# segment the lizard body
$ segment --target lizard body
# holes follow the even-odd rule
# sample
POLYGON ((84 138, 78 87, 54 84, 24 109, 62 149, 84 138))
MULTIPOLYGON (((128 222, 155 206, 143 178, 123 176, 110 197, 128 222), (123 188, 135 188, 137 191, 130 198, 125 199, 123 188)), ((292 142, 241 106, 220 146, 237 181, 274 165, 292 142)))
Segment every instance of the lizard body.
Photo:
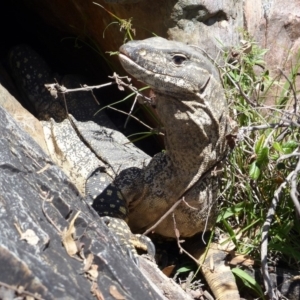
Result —
MULTIPOLYGON (((115 183, 119 187, 127 202, 129 210, 129 223, 133 231, 145 230, 161 217, 175 202, 184 197, 184 201, 175 209, 174 213, 177 227, 181 235, 185 237, 191 236, 212 226, 216 216, 216 202, 218 186, 218 175, 214 175, 213 171, 226 155, 227 151, 226 135, 228 131, 226 100, 217 70, 208 60, 192 48, 184 44, 156 37, 141 41, 131 41, 121 47, 119 58, 125 70, 135 78, 150 86, 154 90, 156 103, 157 113, 165 128, 165 153, 158 153, 144 169, 134 175, 131 184, 128 184, 128 175, 122 173, 116 178, 115 183)), ((164 236, 175 237, 173 216, 169 216, 155 228, 155 232, 164 236)))

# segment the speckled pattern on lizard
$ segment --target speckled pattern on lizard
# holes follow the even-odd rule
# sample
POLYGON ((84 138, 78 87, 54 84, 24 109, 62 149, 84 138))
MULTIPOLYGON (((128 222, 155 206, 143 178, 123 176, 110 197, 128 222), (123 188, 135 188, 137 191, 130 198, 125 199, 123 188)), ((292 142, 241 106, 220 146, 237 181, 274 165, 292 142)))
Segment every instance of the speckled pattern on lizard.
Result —
MULTIPOLYGON (((155 155, 149 164, 132 175, 126 175, 127 170, 122 171, 115 180, 115 184, 120 190, 126 200, 129 211, 129 225, 134 232, 144 231, 151 226, 179 199, 185 199, 174 211, 176 226, 182 237, 188 237, 209 228, 214 224, 217 210, 216 205, 219 175, 215 170, 226 155, 228 149, 225 137, 229 132, 227 103, 217 70, 209 60, 191 47, 178 42, 168 41, 162 38, 156 37, 140 41, 131 41, 121 47, 119 57, 124 69, 135 78, 150 86, 156 95, 156 111, 165 129, 165 152, 155 155)), ((155 232, 163 236, 175 237, 174 222, 171 214, 155 228, 155 232)))

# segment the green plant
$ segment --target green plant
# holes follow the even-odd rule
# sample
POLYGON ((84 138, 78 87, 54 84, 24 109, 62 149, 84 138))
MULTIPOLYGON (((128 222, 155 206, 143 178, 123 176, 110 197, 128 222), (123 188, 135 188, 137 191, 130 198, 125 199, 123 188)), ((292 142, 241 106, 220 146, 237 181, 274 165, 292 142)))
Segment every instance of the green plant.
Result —
POLYGON ((300 66, 300 59, 295 63, 288 77, 280 69, 281 75, 272 79, 264 65, 264 57, 266 50, 259 48, 247 35, 242 43, 241 47, 224 53, 227 61, 221 70, 224 85, 229 101, 231 116, 238 124, 239 130, 237 135, 236 146, 229 156, 224 171, 224 176, 221 196, 222 202, 218 222, 219 226, 228 234, 229 238, 235 245, 238 252, 248 254, 259 260, 262 233, 266 225, 266 216, 276 201, 275 211, 269 232, 268 261, 275 265, 279 262, 290 268, 299 268, 300 260, 299 248, 300 244, 300 235, 299 222, 291 196, 293 192, 290 186, 292 179, 288 181, 286 185, 281 186, 291 173, 295 171, 294 183, 299 187, 299 171, 295 170, 300 155, 299 148, 298 102, 297 97, 296 79, 300 66), (265 104, 267 100, 273 102, 271 106, 265 104))

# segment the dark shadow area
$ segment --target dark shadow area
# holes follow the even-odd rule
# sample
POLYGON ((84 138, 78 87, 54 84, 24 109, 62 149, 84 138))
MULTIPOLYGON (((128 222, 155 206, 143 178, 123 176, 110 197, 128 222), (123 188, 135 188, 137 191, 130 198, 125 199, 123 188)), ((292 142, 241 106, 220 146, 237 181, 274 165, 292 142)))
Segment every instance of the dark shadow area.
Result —
POLYGON ((215 13, 210 13, 205 6, 201 5, 190 5, 186 7, 185 7, 183 11, 183 14, 182 19, 193 20, 204 23, 205 25, 210 26, 216 23, 224 20, 228 20, 228 19, 224 11, 220 10, 215 13))
MULTIPOLYGON (((103 84, 112 81, 107 77, 112 75, 113 72, 102 57, 91 48, 80 41, 77 37, 61 31, 48 25, 32 10, 24 5, 24 1, 16 0, 2 2, 0 5, 0 31, 2 43, 0 45, 0 82, 8 91, 19 99, 18 94, 7 73, 8 67, 8 52, 14 46, 21 44, 28 44, 40 54, 58 77, 68 74, 78 74, 86 78, 86 84, 93 85, 103 84)), ((111 86, 95 91, 95 95, 102 106, 121 100, 126 96, 126 92, 120 92, 116 86, 111 86)), ((122 128, 127 116, 109 110, 105 110, 116 124, 119 129, 127 136, 133 133, 138 132, 145 131, 145 128, 141 126, 135 121, 130 121, 126 129, 122 128)), ((136 145, 152 156, 160 150, 156 138, 147 138, 136 145)), ((117 106, 119 110, 129 111, 129 101, 124 105, 117 106)), ((21 104, 32 112, 32 108, 24 103, 21 104)))

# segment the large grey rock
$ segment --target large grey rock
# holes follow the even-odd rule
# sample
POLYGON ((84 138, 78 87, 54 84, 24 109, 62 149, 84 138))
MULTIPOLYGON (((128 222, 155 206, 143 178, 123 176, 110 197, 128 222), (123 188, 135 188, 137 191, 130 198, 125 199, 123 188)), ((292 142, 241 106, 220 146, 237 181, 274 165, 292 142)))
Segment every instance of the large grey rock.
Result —
POLYGON ((30 136, 20 128, 10 115, 4 109, 0 107, 0 207, 0 263, 1 267, 0 282, 4 283, 9 286, 0 290, 0 299, 14 299, 12 289, 19 287, 18 295, 24 296, 26 292, 37 293, 44 299, 95 299, 91 293, 92 285, 103 295, 104 299, 116 299, 116 295, 121 299, 163 299, 150 286, 137 267, 127 256, 123 256, 114 236, 109 232, 96 213, 82 200, 77 190, 70 182, 66 176, 48 157, 30 136), (62 231, 70 226, 70 222, 79 211, 81 212, 75 222, 75 231, 73 235, 85 257, 93 254, 93 267, 95 276, 94 283, 86 278, 88 271, 83 269, 86 263, 70 257, 62 243, 62 231), (31 230, 31 238, 23 236, 27 230, 31 230))
MULTIPOLYGON (((167 38, 184 42, 198 46, 206 51, 215 59, 221 48, 235 47, 241 38, 243 30, 248 30, 261 47, 270 49, 266 56, 268 67, 275 70, 278 66, 284 66, 288 73, 296 59, 300 44, 299 37, 300 9, 299 0, 286 1, 282 0, 218 0, 214 1, 206 0, 169 0, 161 1, 141 0, 100 0, 96 1, 105 8, 97 6, 91 2, 74 1, 62 6, 59 0, 46 0, 42 3, 37 0, 19 0, 24 2, 38 13, 46 23, 50 24, 62 31, 81 36, 83 31, 88 33, 88 39, 93 41, 103 52, 110 51, 116 51, 124 41, 124 37, 130 38, 125 32, 131 32, 131 37, 138 40, 147 38, 154 34, 167 38), (115 19, 109 12, 121 19, 119 26, 115 19)), ((118 70, 118 62, 112 58, 114 64, 114 70, 118 70)))
POLYGON ((206 51, 211 57, 216 58, 220 53, 220 49, 228 48, 237 45, 239 42, 240 30, 243 26, 243 1, 225 0, 212 1, 206 0, 195 1, 189 0, 179 0, 174 6, 170 15, 171 22, 169 24, 168 34, 171 39, 180 41, 195 45, 206 51))

